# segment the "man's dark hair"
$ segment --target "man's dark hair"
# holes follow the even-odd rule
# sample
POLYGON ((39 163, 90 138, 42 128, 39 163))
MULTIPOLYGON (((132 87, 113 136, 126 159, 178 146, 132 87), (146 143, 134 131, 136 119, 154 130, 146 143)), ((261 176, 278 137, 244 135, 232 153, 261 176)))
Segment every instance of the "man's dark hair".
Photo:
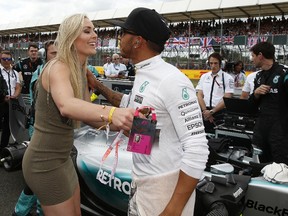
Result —
POLYGON ((31 47, 38 49, 40 48, 38 47, 37 43, 29 43, 28 48, 29 51, 31 47))
POLYGON ((222 58, 220 54, 216 52, 212 53, 208 58, 208 62, 209 64, 210 60, 211 57, 215 58, 219 61, 219 65, 221 66, 222 58))
POLYGON ((258 43, 251 48, 250 47, 250 51, 254 53, 255 55, 259 55, 260 52, 266 59, 271 59, 275 60, 275 48, 273 44, 269 42, 261 42, 259 43, 258 43))
POLYGON ((151 41, 147 41, 147 46, 152 50, 160 54, 164 49, 164 45, 160 45, 155 43, 151 41))
POLYGON ((10 57, 12 57, 12 53, 8 50, 2 50, 1 53, 2 54, 10 55, 10 57))

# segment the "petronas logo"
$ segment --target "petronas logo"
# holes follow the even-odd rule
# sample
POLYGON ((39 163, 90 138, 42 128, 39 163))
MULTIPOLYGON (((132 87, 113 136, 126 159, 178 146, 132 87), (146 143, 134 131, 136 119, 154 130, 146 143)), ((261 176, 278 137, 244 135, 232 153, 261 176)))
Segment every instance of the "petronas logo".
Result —
POLYGON ((182 91, 182 97, 184 100, 188 100, 190 97, 187 91, 187 88, 183 88, 182 91))
POLYGON ((142 92, 140 93, 144 92, 144 91, 146 87, 149 83, 150 82, 146 81, 140 86, 139 91, 140 92, 142 92))

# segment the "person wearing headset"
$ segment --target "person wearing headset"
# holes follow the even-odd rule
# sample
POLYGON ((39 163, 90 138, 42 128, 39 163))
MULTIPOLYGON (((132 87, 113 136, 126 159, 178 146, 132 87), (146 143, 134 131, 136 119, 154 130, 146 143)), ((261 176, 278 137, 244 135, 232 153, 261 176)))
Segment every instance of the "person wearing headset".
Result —
POLYGON ((213 52, 208 58, 208 63, 212 71, 206 73, 202 75, 196 87, 197 93, 197 97, 201 108, 204 121, 205 131, 208 133, 213 133, 215 132, 214 128, 222 119, 225 106, 223 99, 223 97, 232 97, 234 90, 234 80, 232 76, 222 70, 221 67, 222 58, 219 53, 213 52))
MULTIPOLYGON (((35 105, 34 96, 35 84, 38 79, 38 78, 41 73, 46 62, 50 61, 52 59, 56 56, 57 52, 56 48, 54 44, 54 40, 49 40, 44 43, 44 47, 39 50, 40 57, 43 59, 43 64, 38 66, 37 70, 33 73, 29 87, 30 98, 31 104, 30 114, 29 131, 29 135, 31 139, 34 129, 33 124, 34 126, 34 103, 35 105)), ((37 201, 37 197, 33 194, 32 190, 26 185, 22 192, 21 193, 15 206, 13 216, 17 216, 28 215, 34 205, 37 201)), ((43 213, 40 205, 38 202, 37 207, 37 215, 39 216, 43 215, 43 213)))

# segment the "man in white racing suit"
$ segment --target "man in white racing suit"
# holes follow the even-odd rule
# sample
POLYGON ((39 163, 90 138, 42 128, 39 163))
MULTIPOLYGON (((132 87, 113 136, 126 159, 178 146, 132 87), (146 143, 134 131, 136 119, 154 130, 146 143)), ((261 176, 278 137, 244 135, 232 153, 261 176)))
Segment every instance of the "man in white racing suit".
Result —
POLYGON ((159 133, 152 145, 151 155, 147 155, 133 152, 132 189, 128 215, 155 216, 162 215, 193 215, 195 198, 195 188, 204 170, 208 156, 208 148, 206 136, 204 129, 201 111, 197 99, 195 90, 190 80, 175 67, 163 60, 160 55, 164 48, 164 44, 170 35, 170 31, 162 18, 156 11, 145 8, 136 8, 130 14, 124 23, 114 23, 122 27, 121 44, 121 55, 125 58, 130 58, 135 66, 136 74, 133 88, 130 95, 125 95, 113 92, 91 76, 88 76, 89 86, 95 88, 114 105, 118 105, 121 99, 121 105, 136 108, 147 106, 156 110, 157 122, 156 128, 159 133))

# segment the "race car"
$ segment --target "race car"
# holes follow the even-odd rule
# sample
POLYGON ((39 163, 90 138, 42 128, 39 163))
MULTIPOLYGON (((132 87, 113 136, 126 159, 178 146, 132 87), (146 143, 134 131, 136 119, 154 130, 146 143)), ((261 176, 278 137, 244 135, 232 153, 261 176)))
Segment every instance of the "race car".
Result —
POLYGON ((110 145, 116 137, 118 133, 112 131, 107 137, 105 131, 98 131, 87 126, 82 128, 75 132, 74 138, 74 147, 71 154, 73 160, 77 171, 81 190, 81 201, 82 203, 81 208, 92 215, 105 215, 110 216, 114 215, 116 216, 127 215, 128 201, 131 188, 131 180, 132 158, 131 152, 126 151, 127 138, 123 135, 123 141, 118 150, 118 157, 115 153, 116 149, 113 149, 106 159, 102 159, 110 145), (116 171, 112 177, 111 173, 113 168, 113 164, 117 164, 116 171))
MULTIPOLYGON (((110 132, 108 137, 105 131, 99 131, 86 126, 75 132, 74 148, 72 155, 78 174, 81 189, 82 209, 92 215, 127 215, 128 203, 130 190, 132 162, 132 153, 126 150, 128 138, 123 137, 123 140, 118 150, 118 158, 116 153, 116 149, 112 149, 107 158, 107 150, 117 135, 117 132, 110 132)), ((203 180, 199 182, 197 188, 195 212, 197 216, 201 216, 198 212, 208 214, 207 210, 211 211, 215 210, 215 206, 212 206, 211 200, 222 204, 226 209, 221 213, 217 209, 218 215, 225 215, 226 211, 230 215, 254 216, 284 215, 288 213, 287 202, 288 204, 288 185, 271 183, 266 180, 261 176, 255 176, 256 172, 250 171, 249 175, 245 175, 245 170, 255 167, 254 165, 250 165, 247 161, 252 161, 252 155, 250 155, 236 159, 239 155, 234 148, 232 155, 231 148, 228 148, 226 153, 219 153, 219 157, 215 159, 215 166, 210 166, 204 173, 203 180), (207 183, 213 183, 215 193, 206 193, 207 183), (199 201, 205 204, 206 211, 204 211, 203 205, 199 205, 199 201), (227 171, 227 164, 233 168, 227 171), (238 175, 242 169, 244 174, 238 175), (202 183, 205 179, 205 184, 202 183)), ((243 153, 243 148, 240 148, 241 154, 243 153)))
MULTIPOLYGON (((197 216, 207 215, 208 211, 213 212, 217 212, 217 215, 236 215, 251 216, 288 215, 288 185, 270 182, 263 178, 259 170, 259 164, 253 162, 255 157, 251 153, 251 149, 245 145, 236 146, 224 140, 225 148, 220 144, 221 151, 216 151, 211 148, 208 163, 202 179, 197 186, 195 211, 197 216)), ((131 189, 132 154, 127 149, 128 137, 121 136, 122 141, 118 148, 111 148, 111 145, 119 133, 111 131, 108 135, 105 130, 99 131, 88 126, 84 126, 74 132, 74 147, 71 152, 71 156, 78 174, 81 191, 81 209, 88 215, 97 215, 118 216, 127 215, 129 196, 131 189)), ((14 101, 11 105, 11 109, 19 114, 19 118, 14 118, 15 122, 12 131, 13 136, 18 144, 6 147, 0 156, 0 161, 4 164, 4 168, 8 171, 20 168, 23 155, 29 143, 27 141, 28 131, 25 126, 26 116, 24 111, 18 107, 23 107, 23 101, 14 101)), ((211 139, 209 143, 216 140, 211 139)))

